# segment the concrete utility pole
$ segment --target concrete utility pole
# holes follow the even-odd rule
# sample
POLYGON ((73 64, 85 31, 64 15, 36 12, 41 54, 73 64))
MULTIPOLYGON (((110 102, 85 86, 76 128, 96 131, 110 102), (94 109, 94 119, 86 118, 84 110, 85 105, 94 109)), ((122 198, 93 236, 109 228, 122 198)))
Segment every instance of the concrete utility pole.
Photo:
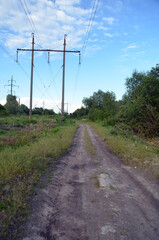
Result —
POLYGON ((63 53, 63 71, 62 88, 62 99, 61 108, 61 112, 62 118, 64 115, 64 92, 65 76, 65 53, 79 53, 79 64, 81 63, 80 60, 80 51, 72 51, 66 50, 66 33, 64 36, 64 49, 62 50, 45 49, 34 49, 34 35, 32 32, 32 49, 17 49, 17 62, 18 60, 18 51, 30 51, 32 52, 31 69, 31 75, 30 92, 30 110, 29 117, 31 120, 32 116, 32 99, 33 83, 33 75, 34 59, 34 52, 37 51, 43 51, 48 52, 48 64, 50 61, 50 52, 59 52, 63 53))
POLYGON ((11 87, 10 91, 10 95, 13 96, 13 87, 20 87, 16 85, 14 85, 15 80, 13 80, 13 76, 10 78, 12 79, 7 81, 11 83, 7 85, 4 86, 8 86, 11 87))

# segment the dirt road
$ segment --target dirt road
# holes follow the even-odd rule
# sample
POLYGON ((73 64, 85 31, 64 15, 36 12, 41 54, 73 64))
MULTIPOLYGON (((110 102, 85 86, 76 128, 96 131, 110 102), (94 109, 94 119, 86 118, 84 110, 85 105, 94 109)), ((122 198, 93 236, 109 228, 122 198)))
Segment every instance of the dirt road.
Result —
POLYGON ((73 145, 68 154, 61 158, 56 170, 51 171, 48 183, 44 188, 37 190, 37 194, 33 200, 33 208, 32 213, 28 220, 26 233, 22 240, 116 240, 159 240, 159 186, 153 181, 151 181, 135 168, 124 166, 119 158, 108 150, 105 144, 94 132, 90 126, 81 124, 76 134, 73 145), (86 150, 85 146, 84 133, 86 127, 92 143, 96 149, 96 153, 92 154, 86 150))

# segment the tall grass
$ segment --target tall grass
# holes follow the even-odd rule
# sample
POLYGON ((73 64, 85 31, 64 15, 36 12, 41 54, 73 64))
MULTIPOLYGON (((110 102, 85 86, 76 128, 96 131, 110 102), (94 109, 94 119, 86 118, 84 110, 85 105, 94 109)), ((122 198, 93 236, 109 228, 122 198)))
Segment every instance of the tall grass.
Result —
POLYGON ((48 131, 47 136, 41 138, 36 142, 32 143, 28 146, 22 146, 16 149, 12 149, 11 147, 7 148, 0 152, 0 233, 0 239, 16 239, 16 235, 17 227, 19 223, 24 221, 26 216, 28 212, 29 207, 27 203, 29 198, 32 193, 34 184, 36 183, 40 176, 42 171, 48 168, 48 163, 54 164, 59 156, 67 151, 67 149, 71 146, 73 139, 75 133, 78 125, 73 124, 68 126, 58 127, 58 131, 52 130, 48 131))
POLYGON ((151 170, 152 175, 159 178, 159 147, 157 146, 154 147, 147 144, 146 141, 142 140, 135 136, 130 136, 114 135, 111 134, 111 127, 104 127, 100 124, 92 123, 89 124, 92 126, 99 136, 103 137, 102 138, 108 146, 110 150, 119 155, 126 164, 141 168, 145 168, 146 169, 151 170))

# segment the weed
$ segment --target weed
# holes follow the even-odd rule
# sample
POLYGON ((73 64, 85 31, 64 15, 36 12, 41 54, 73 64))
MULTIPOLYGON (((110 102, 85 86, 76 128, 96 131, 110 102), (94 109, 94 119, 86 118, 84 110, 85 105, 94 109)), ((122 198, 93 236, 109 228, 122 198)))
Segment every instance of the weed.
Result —
POLYGON ((111 185, 109 186, 111 190, 115 191, 117 189, 113 186, 111 185))
POLYGON ((40 188, 43 188, 44 186, 45 185, 41 182, 39 182, 37 186, 40 188))
POLYGON ((86 128, 85 127, 84 136, 84 137, 86 149, 90 154, 94 156, 97 155, 96 150, 92 143, 88 132, 86 128))
POLYGON ((127 231, 123 230, 121 233, 122 236, 128 236, 128 235, 127 231))
POLYGON ((99 180, 97 176, 92 176, 94 177, 90 177, 89 179, 94 181, 94 184, 98 189, 100 186, 99 180))

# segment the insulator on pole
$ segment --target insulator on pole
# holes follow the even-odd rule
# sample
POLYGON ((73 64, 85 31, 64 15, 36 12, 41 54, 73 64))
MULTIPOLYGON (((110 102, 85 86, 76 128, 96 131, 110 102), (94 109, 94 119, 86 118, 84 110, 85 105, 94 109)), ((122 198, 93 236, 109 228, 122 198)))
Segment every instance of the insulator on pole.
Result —
POLYGON ((16 61, 18 64, 18 51, 16 51, 17 55, 16 53, 16 61))
POLYGON ((50 62, 50 52, 48 52, 48 65, 50 62))
POLYGON ((79 66, 81 63, 81 53, 79 53, 79 66))

